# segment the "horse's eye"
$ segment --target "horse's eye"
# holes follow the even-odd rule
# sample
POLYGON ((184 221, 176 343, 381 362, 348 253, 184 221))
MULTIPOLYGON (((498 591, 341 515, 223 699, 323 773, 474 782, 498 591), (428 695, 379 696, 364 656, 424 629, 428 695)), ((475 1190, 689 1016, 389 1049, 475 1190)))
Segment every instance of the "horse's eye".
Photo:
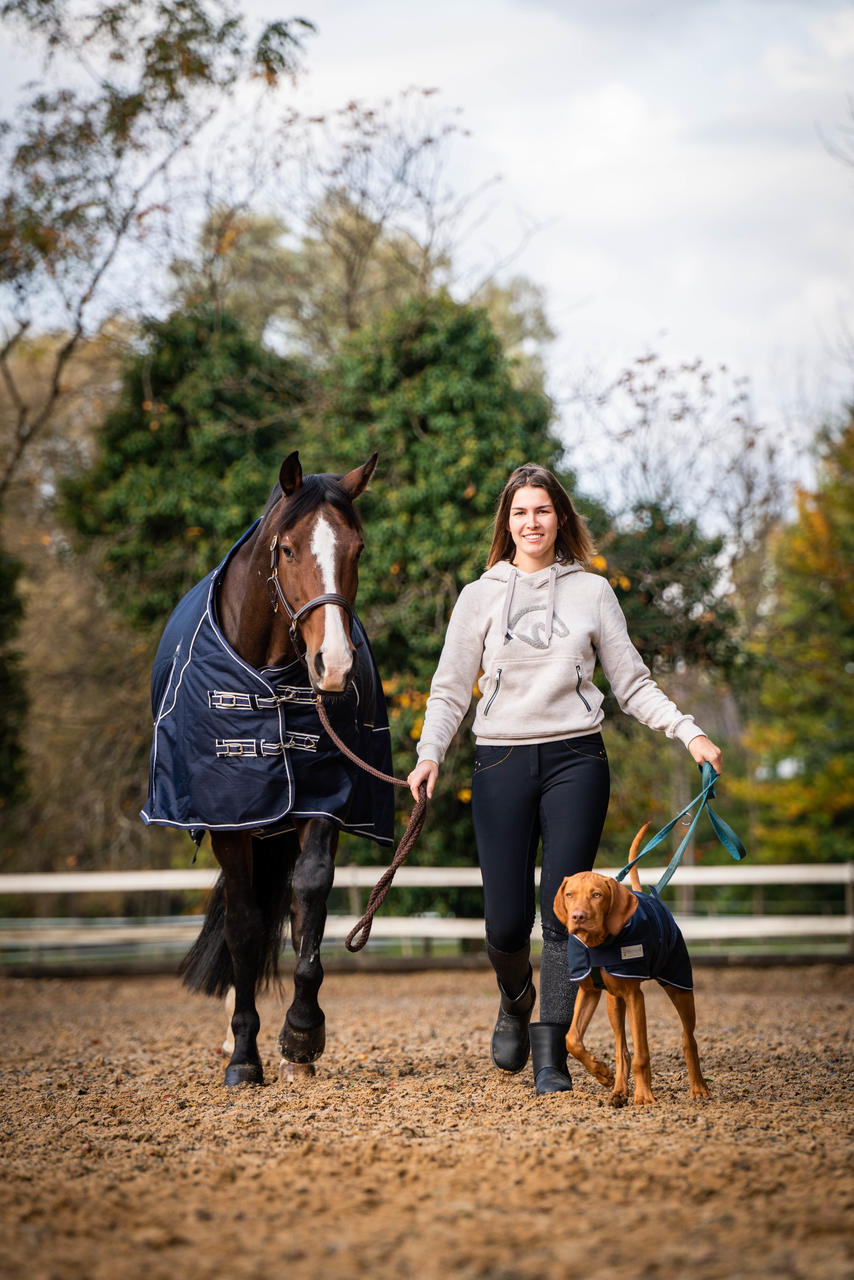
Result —
POLYGON ((361 557, 365 549, 364 544, 361 544, 358 548, 356 553, 357 559, 361 557))
POLYGON ((286 560, 294 560, 294 551, 290 546, 286 544, 282 544, 282 552, 286 560))

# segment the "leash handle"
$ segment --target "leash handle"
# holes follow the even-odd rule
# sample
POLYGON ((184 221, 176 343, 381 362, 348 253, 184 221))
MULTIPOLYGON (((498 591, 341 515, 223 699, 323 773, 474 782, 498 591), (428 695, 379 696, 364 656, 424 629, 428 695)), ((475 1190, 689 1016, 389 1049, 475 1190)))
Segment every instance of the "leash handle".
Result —
POLYGON ((652 837, 634 859, 625 865, 615 878, 620 882, 644 856, 664 840, 676 824, 698 804, 697 811, 686 833, 655 888, 656 894, 666 887, 679 865, 703 811, 707 810, 713 829, 718 840, 733 860, 741 861, 748 855, 736 832, 711 808, 710 799, 715 797, 715 785, 719 776, 707 760, 700 767, 702 790, 674 818, 652 837))

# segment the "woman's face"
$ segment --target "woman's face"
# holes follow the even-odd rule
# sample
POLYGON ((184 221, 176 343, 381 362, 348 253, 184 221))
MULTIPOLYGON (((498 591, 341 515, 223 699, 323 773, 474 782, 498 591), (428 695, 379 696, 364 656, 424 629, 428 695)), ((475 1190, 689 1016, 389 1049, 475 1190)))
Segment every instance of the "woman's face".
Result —
POLYGON ((516 549, 514 563, 524 572, 531 572, 554 563, 555 555, 554 549, 559 526, 556 510, 547 490, 539 487, 523 486, 513 495, 509 511, 508 528, 516 549))

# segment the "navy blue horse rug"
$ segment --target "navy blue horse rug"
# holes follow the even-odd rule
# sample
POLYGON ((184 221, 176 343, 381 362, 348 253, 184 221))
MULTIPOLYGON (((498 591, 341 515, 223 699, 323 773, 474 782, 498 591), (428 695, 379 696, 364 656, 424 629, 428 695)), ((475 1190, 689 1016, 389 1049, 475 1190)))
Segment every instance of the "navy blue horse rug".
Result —
MULTIPOLYGON (((393 788, 353 765, 334 745, 321 726, 304 662, 296 660, 284 668, 253 669, 231 648, 221 630, 217 614, 218 591, 228 560, 254 530, 254 524, 215 570, 183 597, 167 623, 154 661, 151 688, 154 725, 147 804, 140 814, 146 823, 187 829, 198 844, 207 830, 249 829, 260 837, 289 829, 296 818, 327 817, 343 829, 387 845, 393 843, 394 815, 393 788)), ((355 678, 347 693, 324 704, 333 728, 350 749, 381 772, 392 773, 390 735, 382 687, 365 632, 355 617, 351 632, 357 655, 355 678)))

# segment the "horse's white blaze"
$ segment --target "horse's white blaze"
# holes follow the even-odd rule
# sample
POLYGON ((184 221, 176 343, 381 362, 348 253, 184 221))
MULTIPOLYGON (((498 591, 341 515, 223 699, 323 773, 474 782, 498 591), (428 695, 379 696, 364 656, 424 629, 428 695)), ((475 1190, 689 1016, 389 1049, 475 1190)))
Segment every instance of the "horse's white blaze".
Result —
MULTIPOLYGON (((324 605, 324 637, 320 652, 323 659, 324 669, 323 687, 331 691, 340 691, 344 689, 352 667, 353 655, 344 627, 342 610, 338 606, 324 605)), ((338 589, 335 577, 335 531, 324 516, 319 515, 312 534, 311 548, 319 566, 325 593, 335 593, 338 589)))

